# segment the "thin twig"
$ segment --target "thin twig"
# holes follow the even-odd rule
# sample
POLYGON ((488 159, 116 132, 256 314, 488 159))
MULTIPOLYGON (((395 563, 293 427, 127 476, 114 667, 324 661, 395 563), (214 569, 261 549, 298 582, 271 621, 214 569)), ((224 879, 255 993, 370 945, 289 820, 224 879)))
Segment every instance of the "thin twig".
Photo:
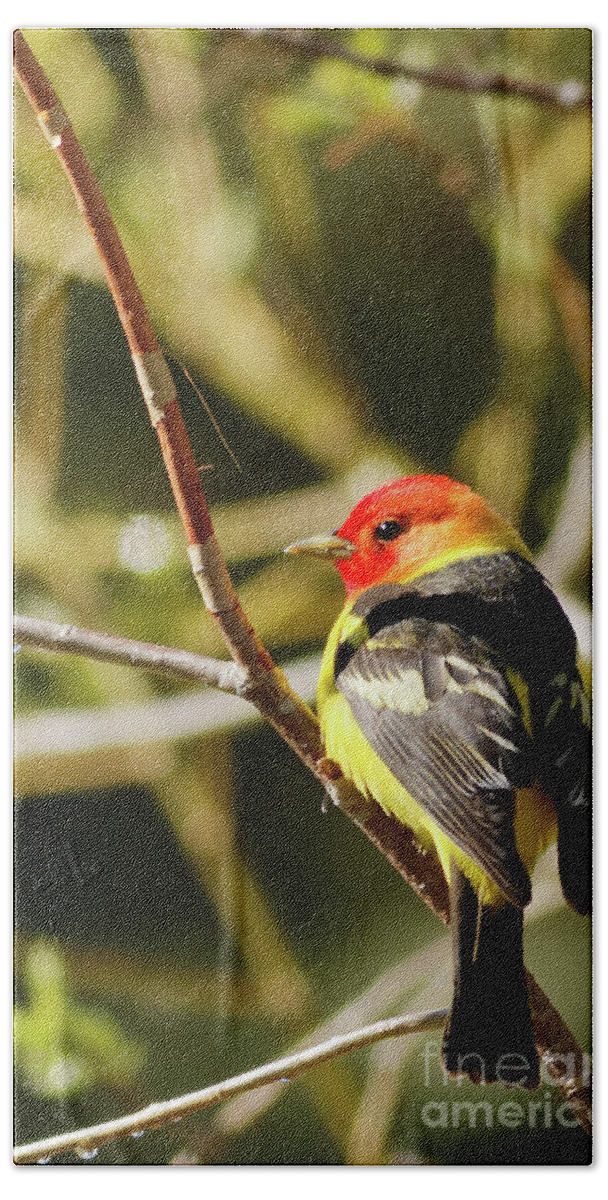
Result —
POLYGON ((287 49, 311 58, 331 57, 340 59, 355 67, 389 78, 404 78, 435 87, 473 94, 510 96, 531 101, 546 106, 570 110, 591 106, 591 94, 584 85, 573 79, 553 84, 513 79, 498 73, 474 73, 442 68, 425 68, 409 66, 395 59, 377 58, 359 53, 340 43, 322 35, 299 29, 261 29, 250 32, 287 49))
POLYGON ((421 1013, 407 1014, 381 1021, 347 1034, 334 1037, 314 1047, 302 1050, 219 1083, 168 1101, 150 1105, 138 1112, 94 1126, 34 1142, 14 1149, 14 1163, 21 1164, 37 1162, 58 1154, 72 1151, 85 1156, 99 1149, 101 1145, 124 1136, 133 1136, 200 1111, 258 1087, 278 1082, 287 1083, 305 1071, 340 1055, 371 1045, 384 1039, 441 1028, 448 1014, 448 1009, 438 1009, 421 1013))
POLYGON ((71 625, 15 614, 13 622, 13 636, 15 644, 54 651, 87 656, 96 660, 128 665, 158 672, 178 679, 206 684, 237 696, 246 697, 249 686, 248 672, 233 661, 227 662, 164 646, 97 632, 71 625))
MULTIPOLYGON (((14 34, 15 70, 42 128, 68 176, 78 204, 94 238, 130 348, 136 372, 160 446, 188 542, 191 565, 207 610, 216 620, 233 659, 250 673, 251 683, 249 698, 331 794, 435 913, 446 923, 450 917, 446 884, 439 862, 431 855, 422 856, 411 832, 337 774, 324 755, 318 722, 311 711, 290 688, 249 623, 239 603, 214 534, 213 528, 170 373, 159 347, 109 210, 62 106, 20 31, 14 34)), ((528 979, 538 1050, 546 1055, 569 1053, 576 1064, 582 1061, 581 1051, 564 1022, 530 975, 528 979)), ((577 1076, 561 1087, 584 1128, 590 1129, 589 1083, 577 1068, 577 1076)))
POLYGON ((182 365, 183 374, 190 383, 202 404, 206 412, 212 426, 218 437, 237 469, 242 473, 242 468, 239 461, 227 440, 219 424, 214 415, 208 402, 194 381, 187 369, 182 365))

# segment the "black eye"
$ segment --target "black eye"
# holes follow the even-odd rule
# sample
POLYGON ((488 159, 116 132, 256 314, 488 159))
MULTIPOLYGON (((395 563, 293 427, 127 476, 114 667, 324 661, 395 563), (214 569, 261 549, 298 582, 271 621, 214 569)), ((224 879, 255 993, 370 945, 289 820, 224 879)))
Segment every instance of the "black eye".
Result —
POLYGON ((408 524, 402 521, 392 520, 387 520, 379 524, 374 531, 375 538, 383 542, 389 542, 395 539, 408 529, 408 524))

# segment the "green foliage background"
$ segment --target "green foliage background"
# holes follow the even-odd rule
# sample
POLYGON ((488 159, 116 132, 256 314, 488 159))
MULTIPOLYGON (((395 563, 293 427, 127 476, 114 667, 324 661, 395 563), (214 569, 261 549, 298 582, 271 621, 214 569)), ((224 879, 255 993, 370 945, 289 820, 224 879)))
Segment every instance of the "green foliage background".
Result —
MULTIPOLYGON (((105 193, 174 374, 222 545, 249 616, 281 663, 317 654, 341 603, 340 583, 326 567, 281 559, 284 543, 340 524, 356 499, 388 477, 417 470, 448 471, 481 491, 540 552, 552 533, 575 451, 589 427, 590 118, 586 110, 555 110, 512 98, 473 96, 384 78, 329 58, 307 59, 239 30, 59 29, 25 33, 63 101, 105 193), (179 366, 195 377, 243 469, 231 461, 179 366)), ((221 695, 208 700, 214 728, 179 734, 163 722, 192 690, 123 668, 22 650, 17 679, 17 1139, 21 1141, 90 1123, 216 1081, 281 1053, 339 1011, 344 1029, 391 1012, 440 1005, 449 997, 449 951, 435 921, 375 850, 336 811, 322 816, 320 790, 272 732, 230 716, 221 695)), ((18 609, 22 612, 213 654, 223 650, 195 592, 158 451, 95 252, 65 180, 18 88, 16 92, 16 541, 18 609)), ((421 1038, 388 1043, 165 1130, 104 1147, 92 1163, 336 1163, 584 1161, 584 1138, 555 1119, 559 1098, 548 1088, 552 1121, 534 1128, 428 1128, 420 1114, 428 1100, 479 1099, 473 1088, 444 1086, 438 1066, 425 1087, 421 1038)), ((491 71, 543 82, 573 79, 590 85, 590 32, 582 29, 359 29, 328 34, 353 49, 419 66, 491 71)), ((526 960, 583 1044, 589 1043, 588 925, 562 906, 552 859, 539 867, 538 903, 527 924, 526 960)), ((563 587, 579 610, 587 602, 589 548, 588 517, 574 510, 563 587)))

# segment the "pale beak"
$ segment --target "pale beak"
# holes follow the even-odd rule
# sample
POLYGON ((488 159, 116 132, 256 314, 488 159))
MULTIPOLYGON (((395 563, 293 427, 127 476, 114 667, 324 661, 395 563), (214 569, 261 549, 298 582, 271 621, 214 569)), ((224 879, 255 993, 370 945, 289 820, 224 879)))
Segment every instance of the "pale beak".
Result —
POLYGON ((289 545, 283 549, 285 554, 300 554, 309 555, 325 559, 350 559, 356 548, 352 542, 335 534, 317 535, 289 545))

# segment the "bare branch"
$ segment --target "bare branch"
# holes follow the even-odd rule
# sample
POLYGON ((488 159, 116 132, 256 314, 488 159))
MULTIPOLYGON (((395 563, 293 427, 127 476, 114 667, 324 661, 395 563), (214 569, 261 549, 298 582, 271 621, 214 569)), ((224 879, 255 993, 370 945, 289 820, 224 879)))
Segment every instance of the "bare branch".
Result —
MULTIPOLYGON (((379 805, 362 797, 345 779, 336 779, 336 770, 328 770, 317 718, 293 691, 251 627, 237 597, 215 535, 170 373, 153 331, 112 217, 63 107, 19 29, 14 34, 14 67, 43 131, 67 175, 97 247, 127 340, 140 386, 156 433, 187 540, 192 569, 204 602, 217 624, 234 660, 248 670, 251 680, 249 698, 328 790, 334 802, 341 804, 419 894, 431 895, 430 885, 417 878, 420 856, 412 834, 395 819, 387 817, 379 805)), ((433 907, 447 920, 447 889, 439 865, 433 865, 433 907)))
POLYGON ((277 45, 311 58, 331 57, 340 59, 355 67, 389 78, 404 78, 432 86, 460 92, 485 95, 503 95, 529 100, 544 106, 571 110, 591 106, 591 94, 585 86, 573 79, 554 84, 543 83, 527 80, 516 80, 497 73, 473 73, 448 69, 411 67, 395 59, 375 58, 361 54, 326 36, 299 29, 261 29, 250 32, 277 45))
MULTIPOLYGON (((448 922, 447 886, 438 860, 421 854, 411 832, 347 782, 325 757, 317 719, 291 688, 251 627, 239 603, 214 534, 213 527, 170 374, 155 337, 111 215, 62 106, 20 31, 14 33, 15 69, 45 135, 60 160, 95 241, 132 354, 135 369, 160 446, 188 542, 191 565, 205 604, 217 623, 234 660, 248 671, 251 681, 249 698, 327 789, 335 803, 340 805, 443 921, 448 922)), ((580 1063, 583 1055, 564 1022, 529 974, 528 978, 537 1044, 541 1054, 571 1054, 573 1062, 580 1063)), ((584 1128, 590 1129, 589 1083, 580 1074, 560 1086, 584 1128)), ((505 91, 505 81, 494 78, 494 89, 505 91)), ((535 84, 535 99, 541 98, 535 84)))
POLYGON ((305 1049, 217 1084, 168 1101, 150 1105, 138 1112, 94 1126, 44 1139, 14 1149, 15 1164, 35 1163, 61 1153, 74 1152, 84 1157, 97 1151, 101 1145, 125 1136, 132 1136, 180 1119, 259 1087, 274 1083, 287 1083, 305 1071, 338 1056, 373 1044, 387 1038, 441 1028, 448 1014, 447 1008, 419 1013, 407 1014, 381 1021, 349 1033, 334 1037, 314 1047, 305 1049))
POLYGON ((247 672, 232 661, 226 662, 167 647, 92 631, 69 624, 64 624, 15 614, 13 624, 14 643, 42 649, 86 656, 97 660, 129 665, 154 671, 179 679, 206 684, 235 695, 246 697, 249 684, 247 672))
POLYGON ((327 778, 319 764, 324 752, 315 716, 292 690, 250 625, 242 609, 217 542, 179 405, 172 377, 153 330, 112 216, 69 120, 57 96, 20 30, 14 33, 14 68, 45 136, 64 169, 97 248, 132 357, 134 368, 159 444, 187 541, 192 570, 206 607, 216 622, 234 660, 249 671, 252 682, 251 696, 262 713, 324 784, 327 778))
MULTIPOLYGON (((392 1009, 399 1008, 411 993, 411 989, 424 983, 423 992, 416 995, 416 1003, 423 1007, 434 1003, 441 975, 444 987, 450 970, 449 942, 447 934, 443 933, 438 938, 389 968, 362 993, 317 1027, 295 1046, 294 1050, 301 1049, 380 1018, 392 1009)), ((242 1132, 256 1120, 277 1100, 280 1089, 277 1085, 232 1100, 213 1116, 213 1134, 223 1140, 242 1132)), ((525 916, 526 925, 563 906, 564 902, 557 876, 557 851, 554 845, 541 859, 534 872, 534 894, 525 916)), ((581 1070, 585 1072, 587 1059, 582 1059, 581 1070)))

